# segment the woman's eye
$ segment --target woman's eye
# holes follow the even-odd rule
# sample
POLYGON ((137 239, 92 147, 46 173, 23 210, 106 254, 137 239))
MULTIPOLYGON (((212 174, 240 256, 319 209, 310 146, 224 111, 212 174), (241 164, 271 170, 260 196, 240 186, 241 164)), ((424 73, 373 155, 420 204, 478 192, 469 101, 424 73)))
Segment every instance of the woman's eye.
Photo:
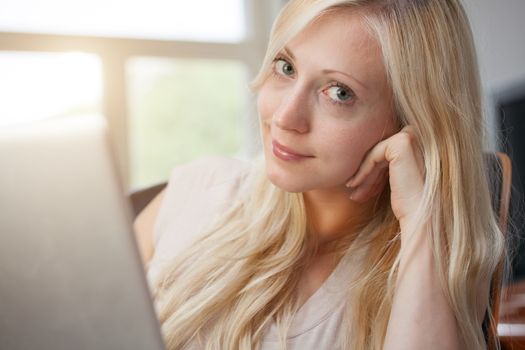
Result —
POLYGON ((275 69, 278 74, 280 74, 288 76, 292 76, 295 72, 295 71, 293 67, 290 63, 285 60, 281 59, 277 59, 275 62, 275 69))
POLYGON ((348 88, 343 86, 336 85, 328 88, 323 91, 329 98, 335 102, 342 103, 346 102, 352 98, 354 97, 354 95, 352 91, 348 88))

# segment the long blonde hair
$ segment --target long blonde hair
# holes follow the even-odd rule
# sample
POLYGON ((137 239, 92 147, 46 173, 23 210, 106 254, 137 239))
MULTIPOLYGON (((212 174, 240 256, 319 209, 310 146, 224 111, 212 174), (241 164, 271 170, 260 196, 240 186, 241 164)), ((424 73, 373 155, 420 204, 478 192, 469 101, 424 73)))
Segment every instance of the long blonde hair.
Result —
MULTIPOLYGON (((479 81, 473 40, 464 10, 458 0, 292 0, 284 8, 274 24, 268 49, 260 72, 254 83, 255 88, 263 84, 275 57, 285 44, 313 20, 328 12, 345 8, 361 13, 381 47, 400 125, 411 125, 420 140, 425 170, 424 202, 417 214, 430 222, 435 261, 448 299, 467 349, 481 349, 487 346, 477 309, 481 302, 479 290, 491 277, 502 259, 504 242, 492 209, 482 152, 484 131, 479 81)), ((238 202, 189 249, 172 262, 154 289, 168 349, 180 349, 192 342, 200 342, 205 349, 257 349, 268 326, 275 321, 280 330, 284 348, 287 327, 297 307, 296 291, 299 275, 313 255, 309 225, 302 194, 284 192, 270 183, 261 168, 256 166, 238 202)), ((400 229, 391 210, 387 193, 382 196, 377 213, 364 229, 367 239, 360 240, 368 248, 357 283, 352 286, 354 297, 347 304, 339 341, 343 349, 381 349, 388 324, 399 251, 399 240, 393 239, 400 229)), ((489 339, 489 348, 497 348, 494 333, 489 339)), ((491 317, 490 306, 486 314, 491 317)))

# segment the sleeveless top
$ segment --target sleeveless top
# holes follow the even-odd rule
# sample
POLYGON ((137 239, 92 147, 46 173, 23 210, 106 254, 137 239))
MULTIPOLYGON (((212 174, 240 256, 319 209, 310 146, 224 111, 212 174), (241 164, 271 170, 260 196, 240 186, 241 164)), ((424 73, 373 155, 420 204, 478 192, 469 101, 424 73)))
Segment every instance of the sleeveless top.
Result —
MULTIPOLYGON (((232 204, 248 174, 250 168, 249 164, 237 160, 220 158, 208 158, 175 168, 170 177, 154 228, 154 239, 155 253, 148 266, 148 278, 151 283, 158 277, 163 265, 191 244, 207 226, 232 204)), ((341 331, 348 331, 340 329, 346 300, 349 296, 347 287, 351 281, 351 276, 356 274, 358 256, 346 253, 340 261, 333 272, 296 313, 287 334, 287 345, 289 350, 300 350, 339 349, 336 338, 341 331)), ((276 325, 272 324, 267 330, 259 349, 263 350, 280 349, 279 333, 276 325)), ((189 350, 200 349, 194 344, 190 344, 189 350)))

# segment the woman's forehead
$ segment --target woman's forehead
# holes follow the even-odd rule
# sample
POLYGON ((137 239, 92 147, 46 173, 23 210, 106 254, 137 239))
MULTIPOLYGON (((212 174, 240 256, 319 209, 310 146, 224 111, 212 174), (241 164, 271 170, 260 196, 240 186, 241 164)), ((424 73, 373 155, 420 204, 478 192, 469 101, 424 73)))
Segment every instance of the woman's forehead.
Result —
POLYGON ((364 18, 363 12, 348 8, 330 11, 318 17, 308 25, 286 45, 286 49, 296 58, 297 64, 321 70, 334 70, 350 74, 365 85, 384 84, 386 76, 381 52, 378 42, 371 32, 364 18))

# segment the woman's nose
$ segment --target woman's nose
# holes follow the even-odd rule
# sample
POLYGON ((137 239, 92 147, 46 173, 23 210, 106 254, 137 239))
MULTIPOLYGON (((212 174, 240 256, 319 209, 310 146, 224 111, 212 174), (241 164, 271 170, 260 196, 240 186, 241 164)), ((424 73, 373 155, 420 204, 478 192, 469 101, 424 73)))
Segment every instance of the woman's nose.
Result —
POLYGON ((284 130, 293 131, 300 133, 305 133, 309 131, 310 125, 310 114, 307 93, 302 90, 296 89, 295 91, 291 91, 288 95, 283 97, 273 116, 273 121, 276 126, 284 130))

